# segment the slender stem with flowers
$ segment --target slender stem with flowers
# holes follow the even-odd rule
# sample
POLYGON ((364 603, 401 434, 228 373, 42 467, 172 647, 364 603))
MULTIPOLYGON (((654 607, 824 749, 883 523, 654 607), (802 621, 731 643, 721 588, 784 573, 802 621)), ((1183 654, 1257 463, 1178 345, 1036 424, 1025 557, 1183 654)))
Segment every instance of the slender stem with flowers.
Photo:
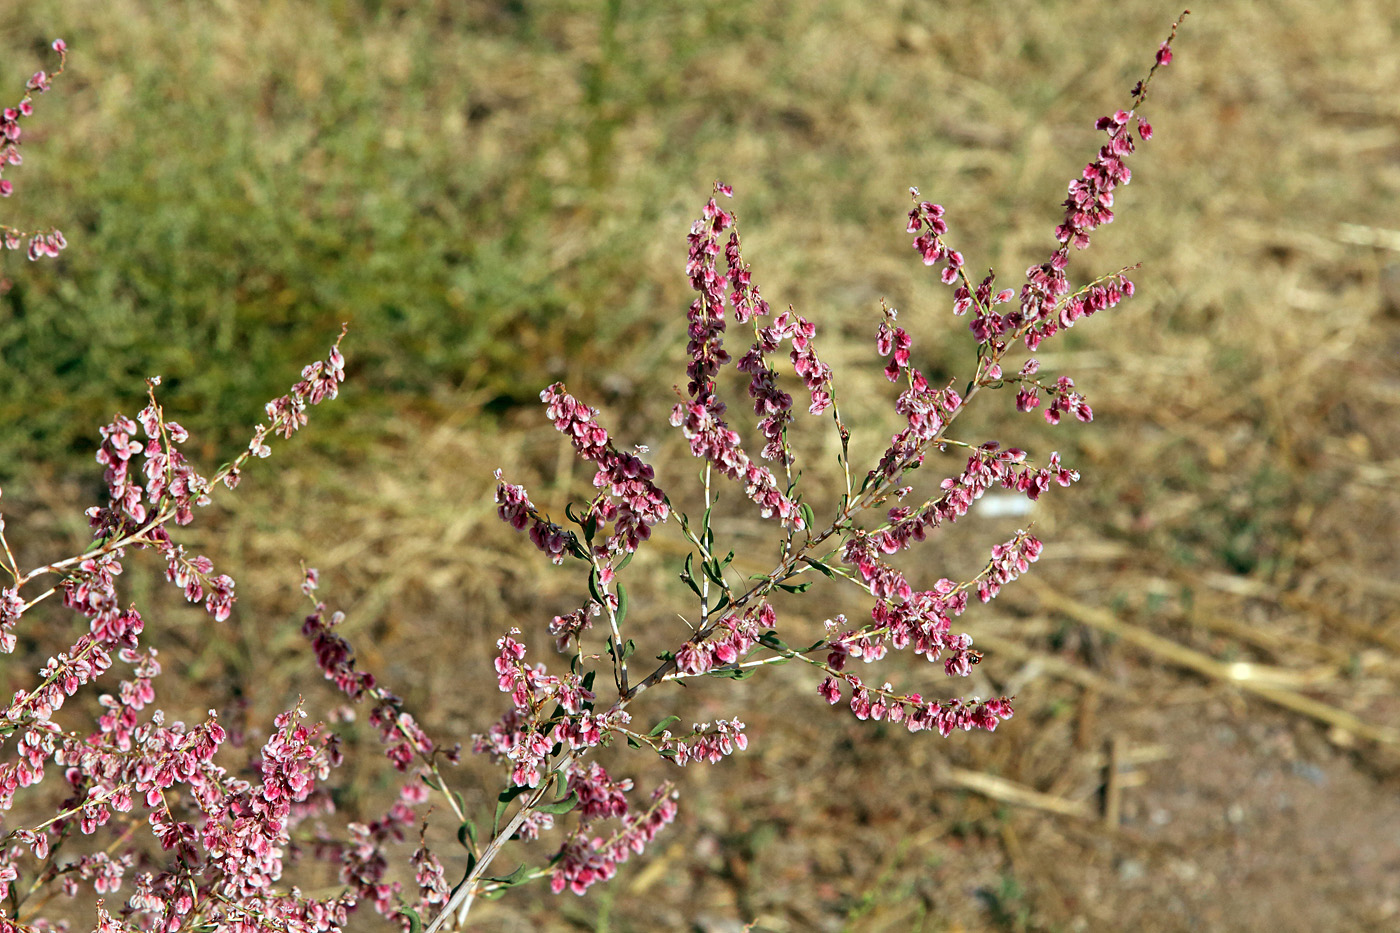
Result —
MULTIPOLYGON (((1097 227, 1112 221, 1114 190, 1132 178, 1125 161, 1153 130, 1136 112, 1157 69, 1169 63, 1178 19, 1145 78, 1132 89, 1130 106, 1096 122, 1109 139, 1071 186, 1050 258, 1029 268, 1020 292, 968 277, 963 255, 947 243, 943 208, 912 193, 908 227, 925 265, 941 265, 941 282, 954 287, 953 312, 968 315, 976 349, 975 372, 962 393, 951 383, 935 387, 911 361, 912 340, 893 309, 883 305, 876 343, 890 381, 903 386, 894 408, 908 422, 858 484, 849 464, 849 431, 836 408, 833 374, 816 353, 814 325, 790 309, 775 315, 755 285, 731 214, 712 197, 691 229, 687 274, 697 295, 689 310, 688 380, 670 418, 703 464, 703 517, 698 523, 676 510, 690 550, 680 574, 699 602, 689 635, 646 676, 631 683, 622 633, 627 599, 615 576, 674 507, 647 464, 619 450, 594 411, 557 384, 541 393, 551 421, 597 469, 593 485, 603 490, 580 514, 566 509, 573 531, 557 523, 497 471, 500 518, 523 531, 557 564, 576 557, 587 566, 590 600, 550 626, 561 650, 573 649, 570 671, 560 676, 525 661, 526 648, 517 629, 498 641, 497 678, 512 707, 474 746, 510 765, 515 815, 469 863, 464 879, 427 930, 462 922, 481 891, 540 874, 490 880, 488 866, 506 838, 535 838, 544 806, 583 809, 579 823, 552 859, 552 887, 580 892, 610 874, 650 836, 643 833, 625 850, 591 829, 594 818, 582 801, 615 784, 596 763, 590 776, 584 764, 589 750, 617 738, 650 749, 682 765, 695 760, 717 761, 748 744, 738 719, 693 725, 689 733, 673 734, 668 719, 646 733, 631 728, 633 701, 664 682, 699 677, 737 677, 776 663, 800 660, 824 674, 816 690, 832 704, 845 700, 856 717, 903 723, 911 731, 991 730, 1013 714, 1011 697, 936 699, 866 682, 848 669, 852 659, 870 663, 907 646, 942 665, 947 676, 966 676, 983 657, 966 634, 952 634, 951 625, 975 597, 987 603, 1035 562, 1044 546, 1026 529, 993 547, 982 571, 967 581, 940 580, 920 591, 886 560, 962 517, 993 486, 1014 490, 1031 499, 1080 479, 1053 451, 1038 464, 1020 448, 954 438, 948 433, 980 394, 1014 384, 1018 410, 1032 412, 1047 394, 1046 422, 1057 424, 1065 412, 1088 422, 1093 410, 1068 376, 1045 382, 1033 357, 1008 374, 1006 357, 1018 341, 1033 351, 1055 334, 1135 293, 1126 267, 1072 290, 1067 273, 1071 249, 1083 250, 1097 227), (787 344, 794 373, 810 395, 810 414, 833 410, 846 488, 831 518, 819 526, 796 478, 790 437, 793 403, 768 360, 787 344), (735 481, 760 514, 781 526, 777 562, 743 591, 732 585, 711 523, 714 476, 735 481), (780 637, 771 595, 808 588, 814 573, 853 583, 876 600, 868 624, 856 625, 837 615, 807 647, 791 647, 780 637), (758 459, 746 452, 718 393, 716 376, 732 359, 723 342, 730 313, 735 323, 752 325, 753 343, 734 366, 750 376, 749 393, 765 444, 758 459), (581 645, 598 613, 607 615, 615 694, 610 703, 597 698, 581 645), (914 506, 907 479, 930 455, 961 449, 966 463, 914 506)), ((628 810, 624 799, 616 816, 625 828, 648 819, 628 810)), ((716 183, 715 196, 733 197, 731 188, 716 183)))

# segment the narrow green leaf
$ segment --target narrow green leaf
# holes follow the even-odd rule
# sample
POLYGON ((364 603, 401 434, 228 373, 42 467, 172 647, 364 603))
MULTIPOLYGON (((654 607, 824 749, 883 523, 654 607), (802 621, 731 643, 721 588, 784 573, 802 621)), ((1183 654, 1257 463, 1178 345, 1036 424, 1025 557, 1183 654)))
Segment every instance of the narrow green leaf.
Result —
POLYGON ((405 907, 400 909, 399 913, 408 918, 409 924, 409 933, 420 933, 423 928, 422 920, 415 909, 405 907))
POLYGON ((648 734, 649 737, 654 737, 659 735, 668 728, 671 724, 679 721, 680 717, 673 715, 666 717, 657 724, 648 734))
POLYGON ((705 574, 709 579, 717 585, 722 587, 724 583, 722 572, 722 568, 718 560, 714 559, 702 562, 702 567, 705 574))
POLYGON ((813 558, 804 558, 807 564, 829 578, 834 577, 835 573, 830 567, 821 561, 813 558))
POLYGON ((683 571, 679 576, 682 581, 698 596, 702 596, 702 592, 694 578, 692 569, 693 565, 693 554, 687 554, 683 571))
POLYGON ((770 630, 759 636, 759 642, 770 649, 786 653, 793 651, 787 644, 777 637, 776 633, 770 630))
POLYGON ((493 836, 499 831, 501 818, 511 802, 516 798, 528 790, 525 786, 513 786, 503 791, 498 796, 498 804, 495 815, 493 832, 493 836))
POLYGON ((464 847, 472 851, 476 850, 477 844, 477 829, 473 820, 467 818, 459 827, 457 832, 458 840, 464 847))
POLYGON ((709 676, 726 679, 735 680, 741 680, 746 679, 754 674, 757 668, 720 668, 709 671, 709 676))
POLYGON ((517 869, 507 876, 488 878, 487 880, 500 885, 503 890, 512 887, 530 879, 528 878, 529 870, 526 865, 522 863, 517 869))
POLYGON ((636 551, 629 551, 624 556, 617 564, 615 570, 620 571, 626 567, 632 560, 635 555, 636 551))
POLYGON ((619 582, 616 587, 618 602, 618 607, 616 613, 616 620, 619 625, 623 622, 626 616, 629 604, 628 594, 624 586, 619 582))
POLYGON ((816 522, 814 513, 811 507, 805 501, 799 504, 799 510, 805 524, 805 527, 809 529, 813 528, 816 522))
POLYGON ((568 797, 560 801, 544 804, 537 805, 535 809, 541 812, 558 815, 569 812, 574 809, 578 803, 578 799, 576 794, 571 793, 568 797))

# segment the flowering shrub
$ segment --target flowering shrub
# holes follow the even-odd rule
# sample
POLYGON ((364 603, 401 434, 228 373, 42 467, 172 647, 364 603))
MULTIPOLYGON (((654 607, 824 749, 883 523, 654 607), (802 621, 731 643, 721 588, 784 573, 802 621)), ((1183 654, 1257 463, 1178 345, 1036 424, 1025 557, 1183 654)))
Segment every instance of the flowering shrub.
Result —
MULTIPOLYGON (((697 520, 676 508, 641 454, 621 448, 590 407, 556 383, 540 393, 548 418, 594 469, 595 496, 554 519, 497 471, 497 513, 556 563, 579 566, 589 594, 548 626, 563 664, 552 673, 514 628, 499 639, 493 668, 508 708, 471 746, 506 772, 489 834, 482 834, 442 769, 460 753, 431 739, 397 698, 362 669, 336 627, 345 618, 317 599, 319 574, 307 569, 302 589, 315 607, 302 626, 320 670, 352 703, 366 703, 390 764, 406 776, 396 802, 378 821, 349 823, 339 837, 320 826, 335 807, 324 783, 342 755, 336 735, 297 704, 277 716, 254 760, 236 768, 220 752, 230 743, 216 711, 196 725, 168 721, 155 704, 160 664, 138 609, 122 605, 115 586, 130 552, 154 551, 172 582, 220 623, 235 607, 235 582, 177 539, 220 489, 234 490, 246 464, 306 425, 309 409, 336 396, 345 374, 340 340, 266 411, 240 456, 206 477, 183 454, 188 432, 164 414, 151 378, 148 405, 133 419, 118 414, 99 434, 107 502, 86 511, 94 540, 84 553, 23 572, 0 531, 7 585, 0 590, 0 652, 16 650, 16 626, 32 607, 54 595, 87 621, 86 631, 44 665, 34 686, 16 690, 0 722, 0 743, 14 750, 0 765, 0 812, 59 770, 67 794, 51 819, 6 830, 0 844, 0 931, 47 928, 40 891, 97 893, 97 930, 335 930, 364 902, 411 930, 461 924, 475 900, 535 879, 578 894, 609 878, 677 816, 677 793, 669 781, 634 800, 632 780, 611 775, 590 753, 625 741, 682 765, 718 762, 748 745, 739 716, 683 726, 676 717, 636 724, 638 696, 663 684, 700 677, 743 678, 766 666, 797 661, 813 668, 814 690, 860 719, 901 723, 910 731, 992 730, 1013 715, 1012 697, 931 698, 855 672, 904 648, 941 665, 944 676, 964 677, 984 658, 952 624, 976 598, 985 604, 1038 560, 1043 543, 1027 529, 991 547, 982 570, 967 580, 938 579, 921 590, 888 560, 962 517, 991 488, 1011 489, 1031 500, 1080 478, 1054 451, 1040 459, 1017 447, 955 439, 949 432, 978 396, 1013 386, 1017 410, 1089 421, 1093 410, 1069 377, 1044 378, 1035 359, 1010 362, 1018 342, 1033 351, 1054 334, 1134 294, 1127 268, 1072 287, 1068 261, 1112 215, 1114 189, 1132 179, 1125 161, 1152 130, 1137 114, 1156 69, 1169 63, 1176 25, 1126 107, 1096 123, 1108 139, 1070 187, 1054 248, 1016 290, 969 277, 940 207, 913 190, 907 228, 919 255, 953 289, 953 313, 968 317, 976 361, 965 387, 932 384, 912 361, 913 339, 885 305, 874 336, 904 424, 876 463, 862 474, 849 461, 851 430, 840 414, 835 375, 818 353, 816 325, 791 310, 774 313, 752 279, 733 215, 720 204, 733 191, 719 183, 690 230, 687 274, 697 295, 690 307, 687 382, 670 416, 703 466, 703 512, 697 520), (637 550, 674 516, 690 547, 679 578, 693 591, 692 624, 657 660, 640 666, 627 631, 628 597, 621 575, 637 550), (794 401, 776 367, 785 352, 811 415, 830 414, 839 438, 844 489, 832 514, 819 519, 796 472, 794 401), (722 481, 732 481, 774 529, 774 566, 762 576, 742 580, 716 539, 712 508, 722 481), (817 633, 778 619, 774 596, 804 591, 818 575, 854 585, 872 600, 868 621, 831 617, 817 633), (391 873, 391 847, 408 839, 434 791, 452 812, 467 856, 456 890, 420 828, 409 891, 391 873), (60 728, 54 714, 118 662, 129 669, 87 733, 60 728), (747 450, 720 395, 717 376, 729 362, 745 375, 763 444, 756 457, 747 450), (314 897, 281 883, 288 861, 309 855, 335 864, 342 885, 335 893, 314 897), (558 843, 551 855, 504 878, 488 871, 508 841, 539 844, 547 835, 558 843), (917 494, 911 475, 933 454, 952 452, 958 464, 933 488, 917 494), (724 345, 731 319, 748 345, 736 362, 724 345), (80 843, 105 828, 116 836, 104 849, 80 843)), ((18 117, 6 111, 7 161, 17 165, 18 117)), ((43 235, 38 255, 57 253, 62 236, 43 235)), ((49 87, 41 72, 29 90, 49 87)))

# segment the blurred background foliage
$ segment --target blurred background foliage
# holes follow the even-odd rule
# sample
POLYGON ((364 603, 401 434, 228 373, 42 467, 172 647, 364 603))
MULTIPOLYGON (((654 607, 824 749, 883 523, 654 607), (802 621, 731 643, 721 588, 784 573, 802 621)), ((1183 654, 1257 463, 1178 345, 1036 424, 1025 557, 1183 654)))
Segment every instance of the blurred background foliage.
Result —
MULTIPOLYGON (((55 262, 5 255, 0 313, 0 483, 21 561, 37 565, 84 540, 80 509, 95 502, 97 425, 142 407, 145 377, 161 373, 166 412, 192 430, 192 451, 209 468, 241 451, 263 408, 350 323, 346 394, 193 527, 194 542, 239 579, 240 609, 219 638, 151 573, 124 577, 184 679, 161 688, 195 712, 235 697, 259 724, 313 687, 297 632, 299 559, 320 567, 363 660, 448 738, 467 740, 500 712, 485 658, 511 624, 538 639, 550 615, 578 605, 581 579, 549 569, 493 517, 491 471, 502 466, 554 510, 588 481, 537 410, 538 390, 559 378, 603 413, 622 443, 649 443, 662 477, 683 488, 694 470, 662 425, 684 368, 685 234, 716 179, 732 184, 747 256, 766 297, 815 321, 862 459, 875 457, 895 424, 872 346, 882 296, 901 309, 919 364, 937 378, 967 377, 971 342, 903 231, 909 185, 947 207, 952 239, 976 272, 993 266, 1007 286, 1048 253, 1065 186, 1100 145, 1092 121, 1123 104, 1179 9, 1150 0, 1095 5, 1058 0, 725 3, 271 0, 32 2, 0 6, 0 89, 15 99, 58 35, 70 46, 70 71, 36 105, 3 221, 64 229, 70 248, 55 262)), ((964 426, 970 441, 1003 436, 1042 454, 1057 446, 1085 481, 1036 507, 1048 553, 1038 572, 1061 593, 1213 656, 1334 674, 1309 690, 1372 721, 1394 721, 1396 601, 1400 292, 1395 205, 1400 194, 1400 14, 1388 0, 1240 2, 1198 8, 1144 110, 1158 134, 1140 149, 1113 223, 1075 266, 1079 279, 1141 261, 1138 297, 1037 353, 1050 371, 1072 375, 1096 409, 1096 422, 1050 431, 1000 404, 964 426)), ((1003 639, 979 670, 978 692, 1021 689, 1018 717, 992 737, 943 743, 862 726, 822 707, 797 671, 741 688, 756 744, 746 761, 684 773, 687 808, 674 839, 613 894, 502 903, 493 928, 654 928, 730 914, 782 929, 1079 929, 1132 922, 1139 929, 1360 928, 1385 921, 1385 886, 1354 861, 1325 897, 1279 898, 1268 870, 1228 856, 1216 833, 1221 755, 1260 765, 1287 736, 1294 758, 1335 770, 1327 825, 1269 824, 1352 852, 1395 774, 1393 757, 1254 705, 1243 752, 1198 725, 1243 716, 1230 689, 1193 681, 1015 588, 967 624, 978 640, 1003 639), (1095 757, 1106 734, 1175 748, 1178 818, 1159 840, 1149 793, 1124 818, 1142 836, 1099 836, 931 782, 950 763, 1085 800, 1100 792, 1095 757), (1162 868, 1187 851, 1196 870, 1243 895, 1234 901, 1162 868), (687 890, 659 921, 644 893, 662 876, 687 890), (1124 858, 1152 864, 1155 885, 1124 880, 1124 858)), ((636 561, 632 616, 663 647, 676 637, 673 543, 636 561)), ((921 555, 929 577, 969 570, 1014 522, 979 519, 921 555)), ((727 687, 688 693, 682 716, 734 715, 727 687)), ((739 507, 730 529, 756 562, 764 529, 739 507)), ((461 781, 488 807, 495 770, 469 761, 461 781)), ((803 439, 812 476, 830 475, 830 443, 803 439)), ((69 643, 58 626, 29 645, 39 656, 69 643)), ((1254 854, 1286 848, 1258 834, 1239 843, 1254 854)))

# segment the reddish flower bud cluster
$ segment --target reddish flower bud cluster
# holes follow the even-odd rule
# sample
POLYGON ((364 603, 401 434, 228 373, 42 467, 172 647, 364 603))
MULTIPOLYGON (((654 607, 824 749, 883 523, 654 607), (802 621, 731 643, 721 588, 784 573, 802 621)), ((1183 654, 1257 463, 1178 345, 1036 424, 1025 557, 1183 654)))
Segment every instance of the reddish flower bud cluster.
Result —
MULTIPOLYGON (((401 698, 377 685, 374 675, 357 670, 352 650, 347 641, 333 631, 345 618, 344 613, 336 611, 327 622, 325 618, 326 606, 317 601, 315 611, 305 619, 301 633, 311 642, 317 663, 326 678, 355 703, 368 699, 374 701, 369 718, 386 748, 385 755, 398 771, 406 771, 416 758, 428 760, 441 750, 424 732, 411 714, 404 710, 401 698)), ((455 757, 456 752, 448 752, 449 757, 455 757)), ((311 581, 311 571, 306 578, 311 581)))
POLYGON ((911 186, 910 193, 916 205, 908 214, 907 232, 919 234, 912 244, 914 249, 919 252, 925 265, 929 267, 943 260, 947 263, 939 276, 943 284, 951 284, 957 280, 964 262, 962 254, 947 246, 941 239, 948 229, 946 222, 942 219, 945 212, 941 205, 919 200, 919 190, 911 186))
POLYGON ((578 550, 575 536, 538 513, 523 486, 506 483, 499 468, 495 473, 498 484, 495 496, 499 518, 518 530, 524 530, 528 525, 530 539, 538 548, 549 556, 552 563, 561 565, 565 552, 578 550))
MULTIPOLYGON (((716 269, 716 259, 720 252, 719 236, 733 224, 733 217, 718 206, 712 196, 703 209, 701 218, 693 223, 688 237, 689 249, 686 272, 698 296, 692 303, 688 311, 689 330, 687 374, 689 378, 687 393, 698 403, 705 404, 714 394, 714 377, 730 357, 723 344, 725 305, 725 279, 716 269)), ((716 185, 717 192, 732 196, 732 190, 716 185)), ((749 303, 741 299, 741 305, 747 314, 749 303)), ((741 271, 746 278, 746 268, 741 271)))
MULTIPOLYGON (((51 87, 52 79, 63 73, 66 62, 66 43, 61 39, 55 39, 51 46, 60 55, 59 69, 51 74, 42 70, 33 74, 26 84, 26 93, 17 105, 0 109, 0 176, 6 166, 19 166, 24 161, 19 151, 22 134, 20 119, 34 114, 33 93, 45 93, 51 87)), ((0 224, 0 241, 6 249, 18 249, 24 238, 28 237, 28 259, 35 260, 44 257, 56 257, 68 245, 62 233, 56 229, 29 233, 0 224)), ((0 177, 0 197, 9 197, 13 192, 13 182, 0 177)))
MULTIPOLYGON (((735 222, 733 216, 719 208, 713 196, 691 228, 686 272, 699 295, 689 309, 688 376, 689 402, 679 402, 671 412, 671 425, 681 427, 693 455, 714 464, 722 474, 745 485, 745 494, 759 505, 762 517, 776 515, 792 529, 805 527, 795 500, 781 490, 771 470, 754 462, 740 444, 740 437, 724 420, 726 406, 715 394, 714 377, 730 357, 723 346, 726 277, 718 273, 719 236, 735 222)), ((750 389, 756 412, 766 416, 761 426, 766 440, 764 457, 791 462, 783 449, 782 434, 793 402, 776 387, 776 376, 767 365, 763 354, 776 350, 783 339, 793 340, 792 362, 812 395, 812 412, 822 411, 830 404, 830 371, 816 356, 810 345, 816 328, 791 312, 765 328, 755 324, 755 345, 738 367, 752 375, 750 389)), ((729 297, 741 322, 766 316, 768 307, 751 284, 749 268, 741 259, 737 233, 731 236, 725 256, 734 290, 729 297)), ((732 197, 732 189, 716 184, 716 192, 732 197)))
POLYGON ((922 464, 927 446, 936 440, 964 403, 961 397, 951 386, 933 391, 923 373, 910 362, 912 339, 906 331, 895 323, 898 311, 885 307, 883 320, 877 332, 876 347, 881 356, 892 356, 885 369, 886 378, 893 382, 904 376, 908 384, 896 401, 896 411, 905 416, 909 424, 908 428, 893 436, 890 444, 871 476, 880 476, 890 481, 896 481, 906 469, 922 464))
POLYGON ((612 444, 606 431, 595 420, 597 412, 566 393, 562 383, 556 383, 542 392, 540 397, 547 407, 547 415, 559 431, 569 437, 579 457, 598 466, 592 484, 606 491, 591 503, 589 515, 601 523, 613 522, 614 530, 605 543, 594 549, 599 558, 618 551, 634 552, 640 543, 650 537, 652 526, 666 521, 671 510, 663 492, 652 482, 654 475, 652 467, 633 454, 618 451, 612 444))
MULTIPOLYGON (((811 398, 810 414, 820 414, 833 405, 830 368, 817 357, 811 343, 816 326, 789 310, 778 315, 771 324, 755 327, 756 341, 735 366, 739 371, 751 373, 749 392, 754 401, 754 412, 762 417, 757 426, 767 442, 760 454, 766 459, 779 460, 785 467, 793 460, 784 443, 784 431, 791 420, 792 398, 777 386, 778 373, 769 367, 765 357, 778 350, 783 340, 791 340, 793 345, 790 357, 795 371, 807 387, 811 398)), ((737 249, 737 233, 732 241, 737 249)))
POLYGON ((257 427, 248 447, 249 452, 262 459, 270 454, 265 438, 275 433, 287 439, 307 423, 306 408, 337 397, 339 384, 344 381, 344 359, 338 347, 346 332, 344 328, 325 361, 318 361, 304 367, 301 380, 294 385, 288 394, 267 403, 264 409, 270 423, 257 427))
MULTIPOLYGON (((1080 178, 1070 181, 1064 221, 1056 228, 1055 237, 1061 245, 1048 260, 1027 270, 1027 281, 1021 290, 1020 316, 1014 326, 1023 331, 1027 346, 1032 350, 1062 327, 1068 328, 1079 318, 1114 305, 1133 294, 1133 284, 1120 275, 1111 277, 1108 286, 1096 284, 1060 309, 1059 300, 1071 291, 1064 271, 1068 263, 1070 244, 1080 250, 1089 246, 1091 231, 1114 220, 1112 209, 1115 187, 1130 183, 1131 171, 1124 162, 1136 149, 1129 126, 1134 123, 1134 113, 1120 109, 1112 115, 1100 118, 1094 126, 1108 133, 1108 142, 1100 148, 1096 159, 1085 167, 1080 178)), ((1152 136, 1151 126, 1139 118, 1135 123, 1139 138, 1145 141, 1152 136)), ((1164 62, 1159 54, 1158 65, 1166 64, 1170 56, 1164 62)))
POLYGON ((549 626, 549 632, 556 640, 556 647, 562 653, 567 651, 570 644, 580 643, 582 634, 592 627, 592 620, 601 613, 602 605, 595 600, 590 600, 584 607, 562 616, 554 616, 549 626))

